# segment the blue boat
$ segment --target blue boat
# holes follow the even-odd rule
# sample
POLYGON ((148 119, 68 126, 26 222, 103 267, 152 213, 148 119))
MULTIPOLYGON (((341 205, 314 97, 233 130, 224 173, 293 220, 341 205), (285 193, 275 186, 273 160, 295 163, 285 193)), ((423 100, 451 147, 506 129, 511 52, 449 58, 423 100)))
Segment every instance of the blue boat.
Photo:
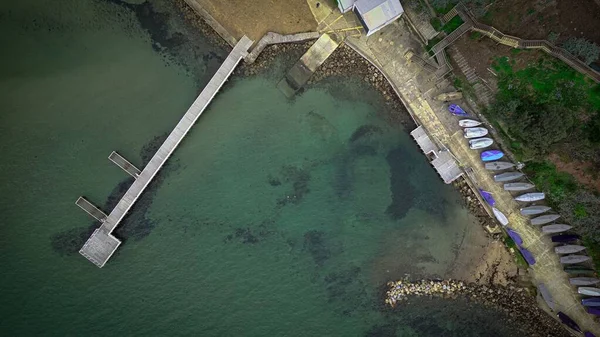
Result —
POLYGON ((576 331, 581 333, 582 332, 580 328, 570 317, 565 314, 561 312, 558 312, 557 315, 560 320, 566 325, 572 329, 576 331))
POLYGON ((577 240, 581 239, 580 238, 580 236, 575 234, 570 234, 566 235, 557 235, 553 236, 551 240, 556 243, 559 242, 569 242, 577 240))
POLYGON ((589 332, 585 332, 584 335, 584 337, 595 337, 595 335, 593 333, 589 332))
POLYGON ((586 298, 581 300, 582 305, 592 307, 596 307, 600 306, 600 298, 596 298, 598 297, 594 298, 586 298))
POLYGON ((522 247, 518 247, 519 250, 526 261, 530 266, 533 266, 536 262, 535 258, 534 258, 533 254, 526 249, 522 247))
POLYGON ((504 153, 502 151, 498 150, 489 150, 482 152, 480 156, 482 160, 482 161, 487 162, 497 160, 503 157, 504 155, 504 153))
POLYGON ((600 310, 599 308, 589 307, 587 308, 587 312, 593 315, 600 316, 600 310))
POLYGON ((493 206, 495 205, 495 201, 491 193, 479 188, 479 191, 484 200, 491 206, 493 206))
POLYGON ((507 233, 515 243, 519 246, 523 245, 523 241, 519 234, 513 230, 507 227, 506 229, 507 233))
POLYGON ((468 116, 468 114, 459 106, 455 104, 451 104, 448 108, 449 112, 450 112, 454 115, 461 116, 468 116))

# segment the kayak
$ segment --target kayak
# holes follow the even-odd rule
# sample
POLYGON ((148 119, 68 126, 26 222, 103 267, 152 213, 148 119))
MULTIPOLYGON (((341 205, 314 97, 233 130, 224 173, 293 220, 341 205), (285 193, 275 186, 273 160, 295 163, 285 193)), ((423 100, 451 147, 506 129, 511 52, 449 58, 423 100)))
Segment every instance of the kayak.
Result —
POLYGON ((490 146, 494 143, 493 139, 484 137, 485 138, 480 138, 469 140, 469 145, 470 149, 481 149, 486 148, 490 146))
POLYGON ((522 191, 531 189, 535 187, 535 185, 530 183, 516 182, 518 183, 507 183, 503 185, 504 190, 509 191, 522 191))
POLYGON ((467 138, 473 138, 482 137, 488 134, 489 131, 485 128, 481 127, 473 127, 471 128, 465 128, 464 131, 464 137, 467 138))
POLYGON ((548 206, 538 205, 536 206, 531 206, 523 208, 520 209, 520 213, 523 215, 535 215, 544 213, 552 209, 548 206))
POLYGON ((495 204, 495 200, 490 192, 488 192, 480 188, 479 190, 481 195, 486 202, 491 206, 494 206, 495 204))
POLYGON ((493 161, 501 158, 505 155, 504 154, 502 151, 498 150, 488 150, 486 151, 485 151, 480 154, 480 158, 485 162, 493 161))
POLYGON ((482 124, 482 122, 470 119, 463 119, 459 121, 459 126, 464 127, 474 127, 478 126, 482 124))
POLYGON ((497 208, 493 207, 492 206, 492 210, 497 220, 504 226, 506 226, 509 222, 506 216, 500 211, 497 208))
POLYGON ((509 169, 515 166, 515 164, 509 162, 497 161, 498 162, 494 162, 486 163, 484 167, 488 170, 495 171, 509 169))
POLYGON ((450 112, 454 115, 461 116, 467 116, 468 114, 459 106, 455 104, 450 104, 448 108, 449 112, 450 112))
POLYGON ((531 192, 533 193, 528 193, 520 195, 515 198, 516 201, 528 202, 532 202, 542 200, 545 198, 545 194, 542 192, 531 192))

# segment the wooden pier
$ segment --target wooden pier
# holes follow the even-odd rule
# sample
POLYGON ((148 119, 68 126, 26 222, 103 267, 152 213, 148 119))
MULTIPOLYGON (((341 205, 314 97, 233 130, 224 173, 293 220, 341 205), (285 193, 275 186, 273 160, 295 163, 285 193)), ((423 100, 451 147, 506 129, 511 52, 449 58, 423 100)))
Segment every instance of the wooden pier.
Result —
MULTIPOLYGON (((229 55, 203 90, 193 103, 168 137, 141 172, 136 177, 135 181, 108 216, 104 220, 102 224, 90 237, 79 252, 98 267, 103 267, 121 243, 118 239, 111 234, 163 165, 189 131, 233 71, 242 58, 248 54, 248 50, 253 42, 244 35, 237 43, 229 55)), ((133 168, 124 169, 130 174, 135 172, 135 167, 119 155, 113 156, 111 160, 121 167, 127 163, 133 168)))

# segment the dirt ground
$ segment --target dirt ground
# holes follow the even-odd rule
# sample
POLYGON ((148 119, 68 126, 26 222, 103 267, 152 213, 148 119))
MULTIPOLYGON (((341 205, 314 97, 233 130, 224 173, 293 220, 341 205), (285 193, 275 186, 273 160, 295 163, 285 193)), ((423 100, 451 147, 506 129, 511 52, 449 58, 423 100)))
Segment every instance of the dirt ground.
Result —
POLYGON ((575 177, 576 180, 580 183, 599 192, 600 192, 600 181, 597 176, 597 172, 594 172, 593 165, 588 162, 583 162, 575 160, 572 160, 568 162, 563 161, 557 154, 551 154, 548 158, 557 168, 559 171, 568 173, 575 177))
POLYGON ((284 1, 272 0, 195 0, 200 4, 232 35, 237 39, 241 38, 245 34, 251 39, 257 41, 268 31, 284 34, 288 34, 312 31, 316 30, 317 25, 309 8, 306 0, 288 0, 284 1))
POLYGON ((489 12, 482 20, 492 25, 504 33, 527 39, 546 39, 550 32, 560 33, 558 44, 571 36, 578 37, 584 37, 600 45, 600 5, 593 0, 496 0, 489 8, 489 12))

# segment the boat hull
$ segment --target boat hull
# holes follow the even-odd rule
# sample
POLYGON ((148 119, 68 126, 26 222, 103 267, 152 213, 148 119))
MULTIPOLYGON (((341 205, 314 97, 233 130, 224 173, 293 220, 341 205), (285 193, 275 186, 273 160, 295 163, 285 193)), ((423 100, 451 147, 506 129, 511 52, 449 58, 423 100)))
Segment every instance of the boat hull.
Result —
POLYGON ((524 176, 524 173, 514 171, 512 172, 508 172, 496 175, 494 175, 494 181, 499 182, 506 182, 515 180, 519 179, 524 176))
POLYGON ((543 233, 548 234, 552 234, 561 233, 569 230, 573 227, 565 224, 554 224, 552 225, 547 225, 542 227, 541 229, 543 233))
POLYGON ((509 169, 515 166, 515 164, 508 162, 504 162, 500 161, 498 162, 493 162, 487 163, 484 165, 485 169, 492 171, 498 171, 502 170, 509 169))
POLYGON ((519 182, 517 183, 508 183, 503 185, 504 190, 509 191, 523 191, 531 189, 535 187, 535 185, 530 183, 525 183, 519 182))
POLYGON ((544 213, 552 209, 548 206, 531 206, 529 207, 521 208, 519 212, 523 215, 535 215, 544 213))
POLYGON ((551 238, 552 242, 570 242, 575 241, 580 239, 580 236, 578 235, 573 234, 571 235, 556 235, 551 238))
POLYGON ((565 314, 561 312, 558 312, 557 315, 558 317, 561 321, 562 322, 570 328, 576 331, 581 333, 582 332, 580 327, 568 316, 565 314))
POLYGON ((589 277, 577 277, 575 278, 570 278, 569 281, 571 285, 585 286, 594 285, 600 283, 600 279, 589 277))
POLYGON ((589 256, 583 255, 566 255, 568 256, 564 256, 560 257, 560 263, 563 264, 575 264, 585 262, 590 260, 591 259, 589 256))
POLYGON ((544 284, 538 284, 538 289, 544 300, 549 307, 554 311, 556 306, 556 304, 553 299, 550 293, 544 284))
POLYGON ((558 219, 559 217, 560 219, 560 215, 554 214, 547 214, 549 215, 544 215, 531 219, 530 221, 532 225, 541 225, 549 223, 558 219))
POLYGON ((583 306, 596 307, 600 306, 600 298, 586 298, 581 300, 583 306))
POLYGON ((461 116, 467 116, 468 114, 459 106, 455 104, 450 104, 448 108, 449 112, 450 112, 454 115, 461 116))
POLYGON ((489 132, 486 128, 480 127, 475 127, 471 128, 465 128, 464 131, 464 137, 468 139, 482 137, 488 134, 489 132))
POLYGON ((527 202, 531 202, 543 200, 545 198, 545 194, 542 192, 534 192, 532 193, 527 193, 519 196, 515 198, 516 201, 527 202))
POLYGON ((476 127, 482 124, 482 122, 470 119, 463 119, 459 121, 459 126, 465 128, 472 127, 476 127))
POLYGON ((492 210, 497 220, 504 226, 508 225, 509 222, 506 216, 500 211, 497 208, 493 207, 492 206, 492 210))
POLYGON ((600 296, 600 288, 590 287, 579 287, 578 289, 578 293, 582 295, 592 296, 596 296, 596 297, 600 296))
POLYGON ((505 154, 501 151, 497 150, 488 150, 486 151, 485 151, 480 154, 480 158, 485 162, 497 160, 503 157, 504 155, 505 154))
POLYGON ((486 148, 492 145, 495 142, 490 138, 483 137, 485 138, 481 138, 469 140, 469 145, 470 149, 481 149, 486 148))
POLYGON ((555 253, 558 254, 573 254, 585 250, 585 247, 580 245, 567 245, 563 246, 555 247, 555 253))

